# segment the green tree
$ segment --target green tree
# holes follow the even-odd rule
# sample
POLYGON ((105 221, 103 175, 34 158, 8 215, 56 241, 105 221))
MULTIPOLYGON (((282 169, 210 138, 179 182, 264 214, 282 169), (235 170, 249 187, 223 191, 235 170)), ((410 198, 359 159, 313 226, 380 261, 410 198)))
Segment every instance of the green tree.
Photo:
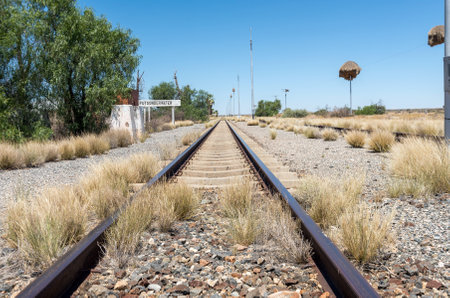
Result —
POLYGON ((162 99, 167 100, 174 99, 176 95, 177 92, 174 83, 170 82, 161 82, 160 84, 152 87, 149 91, 149 97, 152 99, 162 99))
POLYGON ((273 116, 279 113, 279 112, 281 108, 281 103, 279 99, 275 99, 272 103, 272 101, 259 100, 257 108, 254 115, 258 116, 273 116))

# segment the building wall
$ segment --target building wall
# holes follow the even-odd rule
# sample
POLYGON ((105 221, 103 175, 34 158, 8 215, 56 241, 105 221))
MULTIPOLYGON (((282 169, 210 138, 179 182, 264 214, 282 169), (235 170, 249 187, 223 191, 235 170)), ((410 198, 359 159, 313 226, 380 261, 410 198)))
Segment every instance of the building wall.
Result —
POLYGON ((144 111, 142 107, 129 105, 115 105, 112 110, 111 117, 111 129, 128 129, 131 135, 136 138, 139 134, 144 133, 145 128, 144 121, 144 111))

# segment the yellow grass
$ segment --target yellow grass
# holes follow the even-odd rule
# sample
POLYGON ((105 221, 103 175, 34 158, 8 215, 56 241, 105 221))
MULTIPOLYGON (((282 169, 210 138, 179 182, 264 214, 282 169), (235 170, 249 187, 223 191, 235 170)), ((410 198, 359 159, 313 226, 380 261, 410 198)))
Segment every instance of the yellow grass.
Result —
POLYGON ((231 237, 234 242, 243 245, 249 245, 255 242, 256 239, 260 233, 259 225, 258 223, 259 219, 256 214, 252 209, 247 209, 238 212, 235 216, 231 218, 229 224, 228 231, 231 237))
POLYGON ((406 179, 419 184, 425 186, 429 192, 435 193, 450 192, 450 152, 446 144, 418 138, 407 138, 401 143, 397 143, 391 148, 390 161, 390 168, 393 175, 400 178, 406 179))
POLYGON ((312 139, 317 139, 321 137, 321 136, 320 132, 318 128, 308 127, 306 127, 303 131, 303 133, 307 138, 312 139))
POLYGON ((181 127, 185 127, 194 125, 194 122, 190 120, 185 120, 183 121, 175 121, 175 126, 176 128, 181 127))
POLYGON ((247 180, 241 181, 236 180, 229 186, 224 189, 221 194, 221 207, 223 214, 227 217, 236 217, 240 213, 245 213, 244 211, 250 208, 252 201, 252 186, 251 181, 247 180))
POLYGON ((8 144, 4 143, 5 144, 0 144, 0 169, 14 169, 23 167, 25 164, 23 153, 23 152, 19 150, 13 145, 8 144))
POLYGON ((353 258, 362 263, 368 262, 374 259, 382 248, 387 246, 393 242, 393 232, 391 229, 391 225, 394 214, 393 212, 385 215, 378 210, 370 207, 367 204, 363 203, 350 209, 346 210, 340 218, 339 223, 341 240, 346 250, 353 258))
POLYGON ((364 147, 366 138, 366 134, 362 132, 358 131, 350 131, 344 135, 345 139, 349 145, 350 145, 355 148, 360 148, 364 147))
POLYGON ((368 145, 370 149, 376 152, 385 152, 389 151, 391 147, 394 143, 395 142, 395 138, 393 134, 387 131, 384 131, 378 130, 370 134, 368 145))
POLYGON ((67 140, 60 142, 58 146, 59 155, 60 155, 62 160, 67 160, 74 159, 75 157, 75 148, 73 143, 68 140, 67 140))
POLYGON ((75 151, 75 156, 78 158, 86 157, 86 156, 90 155, 91 151, 90 144, 82 137, 75 137, 70 140, 73 144, 75 151))
POLYGON ((186 134, 182 137, 182 144, 186 146, 192 143, 200 137, 201 133, 198 131, 193 131, 195 132, 190 132, 186 134))
POLYGON ((248 126, 255 126, 259 125, 259 121, 256 119, 252 120, 249 120, 247 123, 248 126))
POLYGON ((270 136, 272 140, 276 139, 277 135, 277 131, 273 129, 271 129, 270 132, 270 136))
POLYGON ((338 133, 333 129, 324 129, 322 132, 322 136, 325 141, 336 141, 338 137, 338 133))

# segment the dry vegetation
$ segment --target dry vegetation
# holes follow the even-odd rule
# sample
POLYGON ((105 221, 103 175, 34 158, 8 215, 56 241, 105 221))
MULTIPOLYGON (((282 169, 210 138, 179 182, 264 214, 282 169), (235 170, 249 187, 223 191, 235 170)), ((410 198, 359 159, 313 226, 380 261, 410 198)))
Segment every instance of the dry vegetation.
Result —
POLYGON ((392 233, 390 229, 391 225, 392 215, 385 216, 379 211, 374 209, 363 203, 360 203, 360 197, 362 190, 363 183, 362 179, 350 178, 340 181, 334 181, 322 177, 306 176, 301 181, 299 186, 296 191, 295 196, 299 202, 315 222, 321 226, 337 243, 355 259, 361 262, 366 262, 372 260, 382 248, 389 244, 392 233))
POLYGON ((377 130, 379 131, 374 131, 370 136, 369 138, 368 145, 370 149, 376 152, 385 152, 389 151, 391 147, 394 143, 395 142, 395 138, 393 134, 387 131, 383 131, 377 130))
POLYGON ((321 134, 319 130, 319 129, 312 127, 308 127, 303 130, 303 133, 307 138, 312 139, 317 139, 321 138, 321 134))
POLYGON ((157 149, 159 156, 161 160, 171 160, 175 157, 176 153, 177 143, 175 142, 171 142, 173 143, 163 143, 159 145, 157 149))
POLYGON ((257 126, 259 125, 259 121, 256 119, 252 120, 249 120, 247 123, 248 126, 257 126))
POLYGON ((145 183, 155 175, 159 168, 158 162, 151 154, 137 154, 127 159, 116 161, 110 161, 94 166, 84 178, 75 186, 58 189, 47 189, 35 198, 19 197, 6 211, 7 216, 6 223, 7 227, 6 238, 21 254, 30 265, 40 267, 46 267, 57 257, 62 253, 67 246, 79 240, 84 234, 87 228, 87 218, 97 222, 105 218, 127 202, 131 183, 145 183))
POLYGON ((273 129, 270 129, 270 137, 272 140, 276 139, 277 135, 277 131, 273 129))
POLYGON ((322 138, 326 141, 335 141, 337 140, 339 135, 337 131, 333 129, 326 129, 322 131, 322 138))
POLYGON ((302 237, 298 222, 292 219, 289 209, 284 207, 279 198, 259 198, 257 201, 254 197, 254 190, 250 181, 237 181, 222 192, 220 199, 222 213, 229 219, 228 231, 233 241, 240 244, 247 245, 257 242, 267 243, 274 240, 281 249, 281 255, 287 259, 300 263, 306 262, 310 255, 311 249, 309 243, 305 242, 302 237))
POLYGON ((348 144, 355 148, 360 148, 364 147, 366 139, 366 133, 358 131, 351 131, 347 133, 346 133, 344 137, 348 144))
POLYGON ((396 143, 391 149, 390 162, 390 169, 395 178, 390 190, 391 195, 397 197, 402 194, 417 196, 433 193, 446 193, 450 192, 450 152, 448 146, 444 143, 438 143, 434 141, 416 138, 409 138, 404 140, 400 143, 396 143))
POLYGON ((27 167, 33 167, 38 166, 44 162, 62 160, 68 160, 85 157, 91 155, 102 154, 110 149, 118 147, 125 147, 130 145, 134 142, 128 130, 111 130, 99 135, 95 135, 91 134, 67 139, 56 142, 37 142, 33 141, 22 144, 16 145, 4 143, 0 144, 0 169, 15 169, 27 167))
POLYGON ((192 143, 200 137, 201 133, 198 131, 193 131, 195 132, 190 132, 184 135, 181 140, 182 144, 186 146, 192 143))

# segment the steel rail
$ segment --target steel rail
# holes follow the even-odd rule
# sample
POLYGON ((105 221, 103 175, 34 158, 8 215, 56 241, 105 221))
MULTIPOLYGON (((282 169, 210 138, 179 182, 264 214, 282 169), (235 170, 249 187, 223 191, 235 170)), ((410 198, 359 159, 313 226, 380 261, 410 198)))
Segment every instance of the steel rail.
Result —
MULTIPOLYGON (((104 220, 99 224, 85 237, 73 247, 19 293, 18 297, 69 297, 81 284, 88 276, 91 270, 97 265, 103 254, 102 245, 105 241, 105 232, 115 221, 125 208, 121 208, 112 215, 104 220)), ((216 127, 219 121, 191 145, 149 181, 136 193, 130 197, 128 204, 142 192, 156 183, 170 178, 176 174, 185 163, 185 162, 191 158, 201 145, 216 127)))
MULTIPOLYGON (((395 138, 397 141, 403 138, 410 137, 429 139, 435 141, 445 141, 445 139, 443 136, 423 135, 411 134, 399 132, 392 132, 393 135, 394 133, 395 138)), ((358 131, 368 133, 370 134, 372 132, 371 130, 363 129, 355 129, 339 127, 332 126, 318 125, 306 124, 303 126, 319 128, 320 129, 324 129, 328 128, 336 130, 342 132, 354 131, 358 131)))
POLYGON ((273 194, 277 194, 287 202, 295 216, 301 220, 301 227, 304 237, 308 239, 311 243, 314 253, 312 257, 324 277, 332 289, 335 295, 339 297, 362 297, 366 298, 379 296, 373 288, 332 242, 325 236, 320 228, 302 208, 297 201, 289 192, 278 179, 266 166, 250 148, 234 129, 227 121, 228 126, 236 139, 245 152, 263 180, 273 194))

